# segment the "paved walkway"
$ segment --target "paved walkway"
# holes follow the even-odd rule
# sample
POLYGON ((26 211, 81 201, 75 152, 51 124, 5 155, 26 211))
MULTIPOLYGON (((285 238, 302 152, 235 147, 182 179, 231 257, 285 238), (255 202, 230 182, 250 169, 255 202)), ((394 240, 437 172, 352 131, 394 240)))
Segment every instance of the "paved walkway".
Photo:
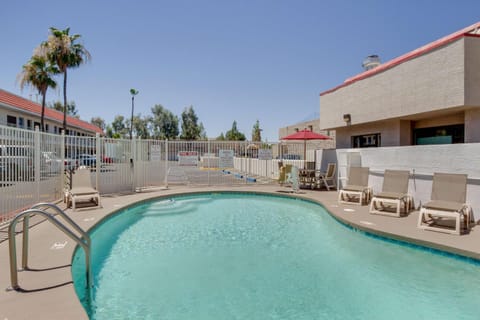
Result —
MULTIPOLYGON (((72 254, 76 244, 47 222, 34 226, 30 232, 30 244, 29 267, 35 271, 19 272, 19 283, 23 291, 19 292, 3 290, 10 286, 8 248, 8 240, 0 243, 0 320, 39 319, 87 319, 86 313, 78 300, 73 287, 70 269, 72 254)), ((369 214, 367 206, 341 205, 337 204, 337 192, 302 190, 296 196, 319 201, 338 219, 359 229, 402 240, 480 259, 480 226, 474 226, 469 234, 458 236, 416 229, 418 212, 411 213, 408 217, 398 218, 369 214)), ((289 189, 275 185, 253 186, 229 188, 214 187, 216 188, 176 187, 167 190, 157 189, 129 195, 102 197, 103 209, 87 209, 75 212, 66 211, 82 228, 88 229, 106 215, 132 203, 153 197, 173 195, 177 193, 227 190, 264 192, 282 194, 288 194, 289 189)), ((17 236, 18 263, 20 263, 21 236, 17 236)))

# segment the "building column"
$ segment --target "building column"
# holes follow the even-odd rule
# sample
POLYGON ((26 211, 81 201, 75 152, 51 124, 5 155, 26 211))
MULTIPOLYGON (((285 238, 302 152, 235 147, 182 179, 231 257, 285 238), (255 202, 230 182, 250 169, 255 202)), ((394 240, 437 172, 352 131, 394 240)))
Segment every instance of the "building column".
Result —
POLYGON ((464 143, 475 143, 480 142, 480 106, 465 111, 465 121, 464 119, 465 132, 464 143))

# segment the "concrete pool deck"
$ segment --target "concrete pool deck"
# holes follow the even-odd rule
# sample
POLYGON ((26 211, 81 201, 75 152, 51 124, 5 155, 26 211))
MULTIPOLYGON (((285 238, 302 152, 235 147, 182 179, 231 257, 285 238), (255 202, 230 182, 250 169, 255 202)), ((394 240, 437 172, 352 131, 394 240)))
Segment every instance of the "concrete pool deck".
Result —
MULTIPOLYGON (((77 297, 73 286, 70 269, 72 254, 76 243, 48 222, 43 222, 31 228, 30 233, 29 267, 32 271, 18 272, 19 284, 23 291, 6 291, 10 284, 8 241, 0 242, 0 320, 35 319, 87 319, 87 315, 77 297)), ((337 191, 322 191, 302 190, 297 194, 285 193, 292 189, 274 185, 262 185, 264 186, 226 187, 198 187, 176 186, 169 189, 156 189, 134 194, 124 195, 102 196, 102 209, 86 209, 77 211, 65 210, 70 217, 84 229, 87 230, 110 213, 141 200, 184 193, 226 191, 270 193, 296 196, 317 201, 323 204, 328 211, 339 220, 358 229, 395 239, 418 244, 474 258, 480 260, 480 226, 475 225, 468 234, 459 236, 417 229, 418 210, 405 217, 399 218, 369 214, 367 206, 345 205, 337 203, 337 191)), ((17 238, 17 254, 19 268, 21 261, 21 233, 17 238)), ((0 231, 0 239, 6 239, 6 229, 0 231)))

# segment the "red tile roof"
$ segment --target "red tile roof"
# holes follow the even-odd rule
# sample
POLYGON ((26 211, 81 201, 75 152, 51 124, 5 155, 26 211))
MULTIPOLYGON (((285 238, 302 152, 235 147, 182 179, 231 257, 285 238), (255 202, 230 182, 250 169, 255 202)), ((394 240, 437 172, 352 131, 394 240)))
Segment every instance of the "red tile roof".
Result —
POLYGON ((357 75, 353 77, 346 79, 343 84, 340 85, 326 91, 320 93, 320 96, 333 92, 343 87, 345 87, 355 82, 372 76, 376 74, 392 68, 404 62, 412 59, 429 52, 439 47, 457 40, 463 37, 468 36, 473 36, 478 37, 480 35, 471 33, 480 29, 480 22, 477 23, 430 43, 410 52, 396 58, 380 65, 378 67, 368 70, 357 75))
MULTIPOLYGON (((38 115, 40 118, 42 106, 39 104, 1 89, 0 90, 0 103, 11 107, 17 109, 38 115)), ((67 125, 96 133, 104 134, 103 133, 102 129, 92 124, 82 120, 69 116, 67 116, 67 125)), ((63 113, 53 109, 49 108, 45 108, 45 118, 49 119, 63 123, 63 113)))

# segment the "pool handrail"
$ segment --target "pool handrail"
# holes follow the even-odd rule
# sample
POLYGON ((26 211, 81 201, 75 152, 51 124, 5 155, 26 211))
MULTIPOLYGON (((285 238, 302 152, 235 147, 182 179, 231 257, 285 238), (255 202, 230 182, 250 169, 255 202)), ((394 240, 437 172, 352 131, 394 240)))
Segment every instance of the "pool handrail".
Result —
POLYGON ((85 232, 68 217, 66 215, 62 210, 57 207, 59 211, 52 206, 45 204, 39 204, 34 206, 47 206, 53 208, 63 216, 68 222, 73 223, 72 226, 81 230, 82 237, 78 237, 68 228, 51 214, 37 208, 29 209, 17 214, 13 220, 11 221, 8 229, 9 239, 10 274, 11 278, 11 289, 15 290, 19 290, 17 268, 16 242, 15 235, 16 226, 19 220, 23 218, 23 228, 22 267, 24 270, 28 270, 28 231, 29 219, 32 214, 37 214, 45 218, 84 249, 85 254, 86 272, 86 285, 90 291, 93 285, 93 280, 91 272, 91 261, 90 257, 91 253, 91 243, 88 234, 84 237, 85 232))

